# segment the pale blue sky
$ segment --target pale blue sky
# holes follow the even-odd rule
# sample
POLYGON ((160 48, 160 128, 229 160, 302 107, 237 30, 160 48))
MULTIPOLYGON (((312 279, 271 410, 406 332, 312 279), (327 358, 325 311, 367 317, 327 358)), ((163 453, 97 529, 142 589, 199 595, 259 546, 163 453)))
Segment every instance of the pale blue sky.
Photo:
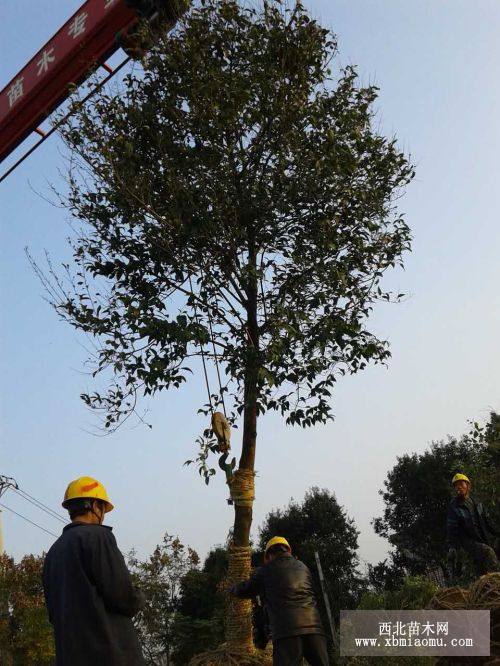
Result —
MULTIPOLYGON (((403 305, 379 307, 373 318, 373 329, 390 340, 393 356, 388 369, 374 368, 339 383, 334 399, 335 423, 307 431, 286 428, 276 415, 263 419, 259 428, 258 473, 254 523, 257 527, 269 510, 300 498, 312 484, 332 489, 360 528, 360 555, 373 563, 384 557, 386 543, 374 535, 370 522, 383 508, 377 493, 399 454, 426 449, 431 440, 466 431, 468 418, 486 419, 489 409, 500 409, 499 373, 500 198, 499 177, 500 133, 500 4, 495 0, 307 0, 303 3, 339 36, 340 62, 358 64, 362 80, 380 85, 379 118, 384 132, 396 135, 417 164, 417 176, 401 204, 416 239, 405 272, 394 273, 387 282, 410 295, 403 305)), ((96 438, 84 432, 93 421, 77 396, 93 383, 82 374, 83 340, 50 310, 24 256, 25 245, 40 259, 46 247, 56 259, 67 257, 67 216, 35 193, 49 194, 47 183, 61 183, 60 143, 53 137, 0 187, 1 437, 0 473, 14 476, 27 491, 56 509, 67 482, 80 474, 93 474, 106 484, 117 508, 110 518, 122 550, 135 546, 142 555, 151 551, 166 529, 203 553, 212 545, 224 541, 233 517, 222 477, 206 488, 193 469, 181 466, 195 452, 194 438, 205 424, 195 412, 205 398, 201 381, 151 401, 149 417, 154 429, 125 427, 110 438, 96 438)), ((80 4, 80 0, 0 0, 1 89, 80 4)), ((49 548, 52 538, 4 512, 5 546, 15 557, 49 548)), ((4 503, 57 532, 59 524, 9 493, 4 503)))

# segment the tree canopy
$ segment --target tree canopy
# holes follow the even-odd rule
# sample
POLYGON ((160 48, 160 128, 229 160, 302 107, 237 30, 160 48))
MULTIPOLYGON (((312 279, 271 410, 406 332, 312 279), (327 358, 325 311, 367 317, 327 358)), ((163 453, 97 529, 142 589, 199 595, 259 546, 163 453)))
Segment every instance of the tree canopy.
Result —
POLYGON ((413 168, 392 139, 387 139, 373 127, 376 86, 360 86, 354 67, 341 70, 335 64, 336 38, 310 17, 300 2, 290 11, 275 0, 258 8, 227 0, 206 0, 190 12, 175 31, 158 40, 139 69, 126 77, 119 91, 101 91, 90 105, 75 106, 75 115, 61 133, 71 152, 69 211, 83 224, 72 238, 75 267, 70 286, 56 279, 52 302, 63 319, 99 340, 95 372, 110 368, 116 381, 106 394, 84 394, 86 404, 105 411, 105 425, 110 428, 133 410, 137 396, 181 385, 193 368, 192 359, 211 338, 225 372, 224 386, 236 411, 243 410, 245 382, 252 366, 260 410, 277 409, 292 423, 308 426, 331 416, 330 390, 339 375, 388 359, 388 345, 366 329, 366 320, 375 301, 392 297, 379 284, 385 269, 401 263, 411 235, 394 202, 413 175, 413 168))

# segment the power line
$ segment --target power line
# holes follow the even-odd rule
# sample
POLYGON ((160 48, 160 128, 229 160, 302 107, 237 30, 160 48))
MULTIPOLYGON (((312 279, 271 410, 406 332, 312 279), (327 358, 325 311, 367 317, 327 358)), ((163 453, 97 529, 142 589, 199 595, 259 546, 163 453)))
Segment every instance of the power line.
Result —
POLYGON ((21 489, 15 479, 0 474, 0 498, 10 489, 16 492, 24 499, 32 504, 32 505, 48 514, 51 517, 56 519, 65 524, 66 522, 63 517, 45 504, 34 497, 24 490, 21 489))
POLYGON ((56 538, 60 537, 59 536, 51 531, 39 525, 33 521, 19 513, 13 510, 5 505, 1 503, 0 502, 0 506, 21 518, 27 522, 43 531, 52 536, 56 538))
POLYGON ((25 491, 19 488, 13 490, 21 496, 21 497, 49 515, 51 517, 56 519, 65 524, 68 522, 59 514, 46 505, 41 502, 25 491))
POLYGON ((65 525, 67 521, 62 516, 45 504, 24 490, 20 488, 16 480, 11 477, 0 475, 0 498, 10 489, 17 493, 22 498, 38 509, 43 511, 52 518, 56 519, 65 525))

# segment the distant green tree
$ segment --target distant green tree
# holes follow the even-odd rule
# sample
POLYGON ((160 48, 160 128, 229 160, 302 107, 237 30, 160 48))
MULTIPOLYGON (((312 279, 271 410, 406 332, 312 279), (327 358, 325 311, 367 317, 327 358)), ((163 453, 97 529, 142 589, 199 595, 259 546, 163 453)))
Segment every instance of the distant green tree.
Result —
POLYGON ((369 564, 367 579, 372 591, 376 593, 382 593, 385 591, 393 591, 401 586, 406 575, 406 569, 401 561, 398 562, 398 552, 392 551, 386 559, 380 562, 375 565, 369 564))
MULTIPOLYGON (((385 505, 384 514, 373 521, 375 532, 388 540, 392 548, 390 563, 381 563, 370 571, 372 583, 384 585, 393 589, 398 586, 404 573, 416 575, 423 573, 428 565, 445 567, 447 550, 446 543, 446 518, 447 508, 453 493, 451 478, 458 471, 466 473, 472 481, 474 496, 485 504, 496 523, 500 524, 499 490, 500 486, 500 419, 498 414, 492 413, 485 427, 473 422, 469 432, 461 437, 433 443, 429 449, 421 454, 406 454, 400 457, 384 482, 385 490, 380 491, 385 505)), ((468 559, 464 558, 465 578, 472 576, 472 571, 468 565, 468 559)))
POLYGON ((158 545, 151 556, 145 561, 140 561, 133 551, 129 556, 129 566, 135 582, 146 595, 146 604, 143 610, 135 616, 134 621, 145 658, 149 666, 167 666, 173 663, 172 656, 174 641, 174 618, 177 607, 182 580, 185 575, 198 567, 199 559, 195 551, 183 545, 178 538, 165 534, 162 544, 158 545))
POLYGON ((374 610, 378 609, 397 610, 418 610, 425 609, 438 588, 433 582, 417 576, 418 577, 405 577, 400 587, 394 590, 388 590, 381 592, 365 591, 362 596, 357 609, 364 610, 374 610))
POLYGON ((173 658, 175 664, 187 664, 192 657, 205 650, 213 648, 220 644, 224 637, 224 617, 225 603, 224 584, 227 577, 228 563, 227 550, 222 547, 215 547, 207 556, 202 569, 194 569, 188 572, 182 579, 176 613, 172 629, 174 637, 173 658))
MULTIPOLYGON (((435 584, 421 577, 407 577, 402 579, 400 586, 396 589, 392 590, 364 592, 358 606, 358 610, 379 610, 383 609, 392 610, 416 610, 425 609, 438 588, 435 584)), ((345 663, 349 666, 434 666, 436 660, 432 657, 375 657, 357 657, 347 658, 345 663)))
POLYGON ((48 620, 45 607, 42 583, 43 556, 27 555, 17 563, 6 554, 0 554, 0 665, 5 666, 41 666, 54 664, 55 656, 55 648, 52 628, 48 620))
POLYGON ((500 524, 500 414, 492 412, 488 421, 483 428, 476 423, 473 424, 472 437, 479 447, 481 452, 478 463, 470 467, 474 496, 483 502, 488 508, 493 521, 499 528, 500 524))
POLYGON ((269 513, 259 531, 260 548, 262 552, 269 538, 275 535, 283 536, 289 540, 294 554, 308 566, 313 574, 319 606, 322 613, 325 631, 328 626, 315 558, 315 551, 319 554, 332 610, 337 618, 340 609, 355 608, 361 593, 365 587, 365 582, 358 571, 357 540, 359 534, 352 519, 347 516, 343 507, 338 504, 334 494, 327 490, 313 487, 306 494, 302 503, 291 500, 286 509, 276 509, 269 513))

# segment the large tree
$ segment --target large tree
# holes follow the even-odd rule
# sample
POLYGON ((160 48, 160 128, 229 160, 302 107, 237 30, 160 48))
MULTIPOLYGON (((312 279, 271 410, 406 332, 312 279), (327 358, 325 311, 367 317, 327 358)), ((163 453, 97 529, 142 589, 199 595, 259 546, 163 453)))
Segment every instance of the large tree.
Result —
MULTIPOLYGON (((225 464, 235 515, 228 576, 234 580, 248 575, 258 415, 276 409, 290 425, 311 426, 331 419, 331 391, 340 376, 389 359, 388 345, 366 327, 374 302, 395 298, 380 285, 386 269, 399 264, 410 243, 410 231, 396 208, 396 200, 413 175, 413 169, 392 138, 384 138, 373 120, 377 88, 360 85, 354 68, 339 69, 335 60, 337 48, 334 36, 311 18, 299 1, 289 10, 278 0, 245 6, 233 0, 202 0, 180 21, 175 31, 159 37, 144 61, 125 78, 119 90, 101 90, 88 105, 75 104, 73 117, 61 132, 72 154, 67 205, 79 224, 72 238, 75 268, 67 267, 70 280, 53 275, 51 299, 58 313, 74 327, 96 338, 95 374, 110 370, 113 378, 109 391, 82 395, 87 405, 104 413, 104 426, 111 430, 135 410, 137 398, 180 386, 199 365, 195 357, 220 361, 223 387, 210 399, 214 409, 224 400, 232 423, 242 417, 241 452, 236 470, 225 464)), ((234 600, 228 620, 228 650, 252 653, 250 604, 234 600)), ((208 480, 214 471, 206 457, 218 448, 216 440, 202 439, 199 463, 208 480)))

